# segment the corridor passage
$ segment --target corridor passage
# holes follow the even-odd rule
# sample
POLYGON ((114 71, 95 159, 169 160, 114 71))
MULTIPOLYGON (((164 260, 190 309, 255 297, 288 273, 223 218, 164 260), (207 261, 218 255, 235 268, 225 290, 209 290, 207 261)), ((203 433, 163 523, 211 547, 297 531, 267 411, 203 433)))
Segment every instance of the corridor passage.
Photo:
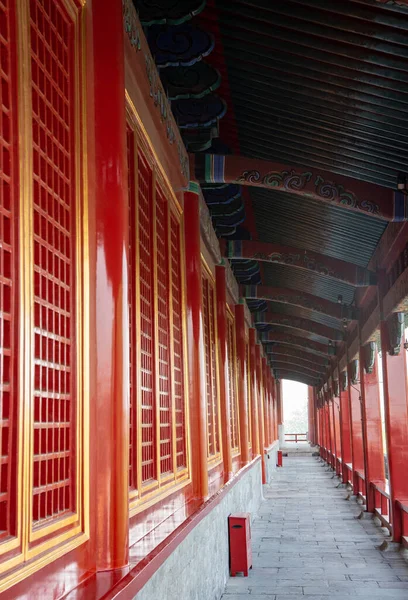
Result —
POLYGON ((377 548, 384 540, 384 535, 367 513, 362 520, 356 519, 362 508, 352 499, 346 502, 347 492, 343 489, 336 489, 338 479, 332 479, 333 471, 327 471, 327 465, 311 455, 297 456, 293 454, 285 458, 283 468, 278 470, 271 485, 265 490, 265 501, 252 527, 253 567, 248 578, 242 577, 230 578, 222 600, 293 600, 309 598, 315 600, 339 600, 349 596, 356 596, 362 600, 381 598, 408 600, 408 565, 400 552, 390 545, 384 553, 377 548))

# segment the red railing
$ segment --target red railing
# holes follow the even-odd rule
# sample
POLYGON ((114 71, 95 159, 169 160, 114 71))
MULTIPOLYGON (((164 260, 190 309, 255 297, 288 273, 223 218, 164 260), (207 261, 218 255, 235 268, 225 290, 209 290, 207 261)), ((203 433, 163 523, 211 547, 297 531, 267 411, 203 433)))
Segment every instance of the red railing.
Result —
POLYGON ((365 477, 363 474, 356 470, 354 473, 356 486, 357 490, 357 496, 358 496, 365 501, 366 499, 366 492, 365 477))
POLYGON ((299 441, 303 442, 307 442, 308 441, 308 437, 307 433, 285 433, 285 441, 287 442, 291 442, 298 443, 299 441), (292 436, 290 440, 288 436, 292 436))
POLYGON ((396 508, 398 509, 398 513, 395 514, 401 521, 401 543, 403 547, 408 548, 408 505, 401 502, 397 500, 396 503, 396 508))
MULTIPOLYGON (((372 496, 374 503, 374 513, 381 522, 383 526, 387 528, 391 533, 392 529, 390 497, 383 487, 372 482, 370 482, 369 488, 369 492, 372 496)), ((405 529, 407 532, 408 528, 405 529)))
POLYGON ((347 473, 347 483, 349 483, 352 487, 353 483, 353 475, 352 464, 350 463, 345 463, 344 462, 347 473))

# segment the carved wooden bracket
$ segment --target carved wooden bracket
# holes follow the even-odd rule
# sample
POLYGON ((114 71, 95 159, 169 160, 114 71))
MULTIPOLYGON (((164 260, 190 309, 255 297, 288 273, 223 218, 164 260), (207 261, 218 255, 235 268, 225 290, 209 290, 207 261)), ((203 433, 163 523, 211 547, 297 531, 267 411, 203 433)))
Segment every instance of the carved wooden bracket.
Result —
POLYGON ((343 370, 340 375, 341 391, 345 392, 348 388, 348 377, 347 370, 343 370))
POLYGON ((364 346, 364 366, 365 370, 368 374, 372 373, 374 368, 376 355, 376 342, 372 341, 364 346))
POLYGON ((387 321, 387 327, 388 331, 389 343, 388 351, 390 355, 397 355, 400 353, 401 345, 404 337, 405 317, 404 313, 399 312, 397 313, 392 313, 392 314, 387 321))
POLYGON ((353 385, 359 383, 359 361, 360 360, 356 359, 350 362, 350 380, 353 385))

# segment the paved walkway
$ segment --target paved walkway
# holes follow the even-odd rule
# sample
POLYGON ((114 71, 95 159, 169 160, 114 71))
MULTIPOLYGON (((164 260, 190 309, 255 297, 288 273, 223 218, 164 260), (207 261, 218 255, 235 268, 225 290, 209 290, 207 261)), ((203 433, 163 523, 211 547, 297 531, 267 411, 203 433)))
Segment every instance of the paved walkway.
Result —
POLYGON ((265 492, 265 500, 252 527, 253 567, 248 578, 240 577, 230 578, 222 600, 338 600, 354 596, 359 600, 374 600, 379 599, 408 600, 408 564, 392 545, 383 553, 377 548, 384 540, 384 534, 374 523, 368 514, 364 520, 356 520, 362 508, 353 500, 346 501, 347 492, 343 489, 336 489, 337 479, 332 479, 332 472, 314 456, 291 456, 284 458, 283 469, 278 469, 273 483, 265 492))

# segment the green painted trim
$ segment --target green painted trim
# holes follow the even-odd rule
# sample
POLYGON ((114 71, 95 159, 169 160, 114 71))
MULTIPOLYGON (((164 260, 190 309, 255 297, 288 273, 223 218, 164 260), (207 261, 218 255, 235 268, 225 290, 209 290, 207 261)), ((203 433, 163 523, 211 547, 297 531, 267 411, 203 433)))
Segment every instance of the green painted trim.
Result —
POLYGON ((190 181, 187 190, 189 192, 194 193, 198 195, 200 195, 201 189, 200 185, 198 182, 190 181))

